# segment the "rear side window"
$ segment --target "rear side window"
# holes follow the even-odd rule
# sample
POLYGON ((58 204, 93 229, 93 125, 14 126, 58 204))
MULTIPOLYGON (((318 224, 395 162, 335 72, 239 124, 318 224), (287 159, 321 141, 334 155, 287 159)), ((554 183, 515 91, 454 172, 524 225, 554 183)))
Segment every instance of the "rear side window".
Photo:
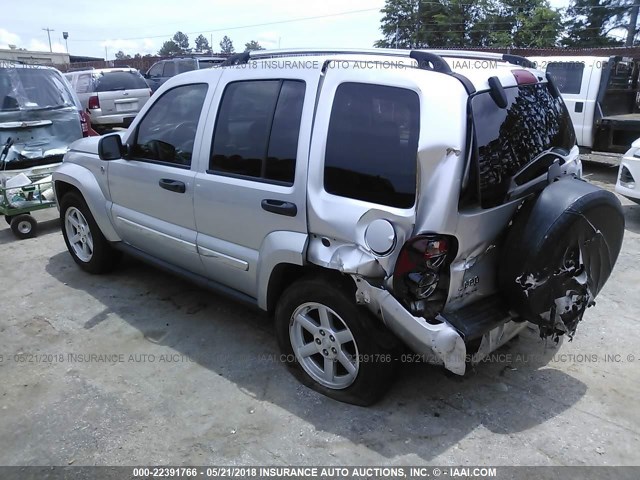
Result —
POLYGON ((506 109, 499 108, 491 97, 490 92, 483 92, 474 96, 471 101, 472 114, 476 133, 477 151, 477 165, 481 205, 485 208, 499 205, 505 201, 513 177, 525 167, 539 162, 544 171, 533 173, 540 174, 547 170, 548 153, 556 151, 564 155, 572 149, 576 142, 573 126, 562 98, 554 98, 549 91, 546 83, 505 88, 508 104, 506 109))
POLYGON ((209 170, 213 173, 229 174, 284 183, 289 185, 293 183, 294 179, 300 124, 306 84, 302 81, 286 80, 263 80, 235 82, 227 86, 222 98, 215 130, 209 170))
POLYGON ((136 71, 118 71, 114 72, 105 72, 97 75, 95 82, 95 92, 101 92, 137 89, 148 89, 148 86, 142 76, 136 71))
POLYGON ((180 60, 175 62, 177 67, 177 74, 178 74, 194 70, 196 69, 196 61, 194 60, 180 60))
POLYGON ((164 69, 163 74, 164 77, 171 77, 176 75, 176 67, 175 63, 171 61, 167 61, 164 65, 164 69))
POLYGON ((562 94, 578 94, 580 93, 584 70, 584 63, 578 62, 552 62, 547 65, 547 71, 562 94))
POLYGON ((344 83, 338 87, 334 99, 330 121, 325 154, 324 189, 332 194, 394 207, 409 208, 415 204, 417 159, 417 149, 420 127, 420 101, 417 92, 402 88, 356 83, 344 83))
POLYGON ((76 93, 88 93, 92 92, 92 74, 82 74, 78 76, 76 88, 76 93))
POLYGON ((136 137, 133 147, 133 157, 148 160, 185 166, 189 166, 191 162, 196 132, 201 111, 207 91, 207 84, 195 84, 176 87, 166 92, 154 103, 138 126, 136 137))

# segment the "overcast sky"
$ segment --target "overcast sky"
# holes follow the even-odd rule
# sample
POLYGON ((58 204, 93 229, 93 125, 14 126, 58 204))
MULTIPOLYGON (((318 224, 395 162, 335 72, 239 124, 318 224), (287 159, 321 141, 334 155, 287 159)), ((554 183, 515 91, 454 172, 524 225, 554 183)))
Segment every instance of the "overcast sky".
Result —
MULTIPOLYGON (((197 34, 203 33, 217 50, 222 36, 226 34, 231 38, 237 51, 242 51, 246 42, 256 40, 265 48, 324 47, 371 47, 380 37, 380 12, 385 0, 358 0, 286 1, 240 0, 230 1, 208 0, 111 0, 103 1, 81 0, 14 0, 5 5, 0 26, 0 48, 6 48, 11 44, 31 50, 49 51, 46 27, 53 29, 51 40, 54 51, 66 52, 62 31, 69 32, 68 45, 70 54, 105 57, 105 46, 110 60, 119 49, 129 54, 155 54, 164 42, 179 30, 188 34, 191 47, 197 34), (322 17, 303 20, 309 17, 322 17)), ((568 0, 551 0, 552 6, 563 7, 568 4, 568 0)))

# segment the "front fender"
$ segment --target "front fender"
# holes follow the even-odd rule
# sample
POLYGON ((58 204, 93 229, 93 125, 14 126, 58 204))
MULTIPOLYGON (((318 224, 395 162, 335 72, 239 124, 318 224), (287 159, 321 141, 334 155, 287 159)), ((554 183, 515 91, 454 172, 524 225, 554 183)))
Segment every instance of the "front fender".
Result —
POLYGON ((109 212, 111 207, 111 203, 108 199, 108 192, 104 192, 94 175, 89 169, 77 164, 64 162, 53 175, 53 180, 55 188, 56 198, 59 206, 60 197, 59 199, 60 184, 65 183, 73 186, 81 193, 95 220, 102 233, 108 241, 113 242, 121 241, 120 237, 115 230, 109 216, 109 212))

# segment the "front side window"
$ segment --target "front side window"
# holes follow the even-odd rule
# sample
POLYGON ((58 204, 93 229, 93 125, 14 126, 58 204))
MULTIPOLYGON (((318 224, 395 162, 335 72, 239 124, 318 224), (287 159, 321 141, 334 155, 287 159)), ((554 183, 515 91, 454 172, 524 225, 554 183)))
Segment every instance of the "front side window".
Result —
POLYGON ((151 67, 148 73, 149 77, 153 78, 157 77, 161 77, 163 74, 163 63, 157 63, 151 67))
POLYGON ((210 170, 215 173, 236 175, 256 178, 288 184, 293 184, 300 126, 305 89, 305 82, 288 80, 262 80, 254 81, 233 82, 227 86, 220 105, 215 131, 210 163, 210 170))
POLYGON ((138 126, 136 137, 133 147, 132 156, 136 158, 185 166, 190 166, 197 127, 207 90, 207 84, 195 84, 176 87, 166 92, 154 103, 138 126))
POLYGON ((414 206, 416 191, 417 149, 420 127, 420 101, 417 92, 402 88, 356 83, 344 83, 338 87, 333 103, 326 146, 324 174, 324 187, 327 192, 336 195, 401 208, 409 208, 414 206))
POLYGON ((557 86, 561 93, 570 94, 580 94, 585 64, 584 63, 578 62, 553 62, 548 64, 547 71, 557 86))
POLYGON ((176 66, 174 62, 172 61, 168 61, 164 63, 164 67, 163 76, 166 77, 171 77, 176 75, 176 66))

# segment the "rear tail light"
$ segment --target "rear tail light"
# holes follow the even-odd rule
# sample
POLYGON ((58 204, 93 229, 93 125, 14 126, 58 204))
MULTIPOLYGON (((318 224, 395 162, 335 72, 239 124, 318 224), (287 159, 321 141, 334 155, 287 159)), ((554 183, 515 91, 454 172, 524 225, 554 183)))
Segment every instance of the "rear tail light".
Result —
POLYGON ((397 261, 393 277, 393 288, 396 295, 414 315, 431 317, 436 315, 444 306, 448 294, 449 282, 448 265, 455 252, 455 238, 438 235, 419 235, 407 241, 403 246, 397 261))
POLYGON ((88 108, 91 109, 98 109, 100 108, 100 104, 99 99, 97 95, 93 95, 95 96, 91 96, 88 101, 88 108))
POLYGON ((83 110, 79 110, 80 121, 81 125, 82 133, 83 137, 88 137, 89 135, 89 122, 87 113, 83 110))

